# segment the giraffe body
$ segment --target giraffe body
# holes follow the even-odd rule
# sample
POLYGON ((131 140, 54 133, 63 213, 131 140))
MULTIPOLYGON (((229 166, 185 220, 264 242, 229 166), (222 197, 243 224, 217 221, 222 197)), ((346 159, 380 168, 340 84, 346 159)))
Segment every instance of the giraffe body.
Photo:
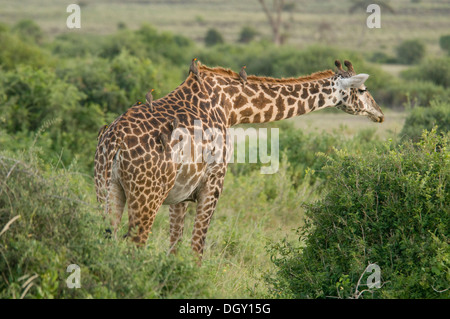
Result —
POLYGON ((367 115, 372 121, 382 122, 383 114, 363 85, 367 75, 348 74, 344 76, 331 70, 295 79, 278 79, 248 76, 246 86, 242 85, 239 74, 222 68, 209 68, 200 64, 198 74, 190 73, 185 81, 174 91, 152 103, 152 112, 142 104, 133 106, 108 126, 100 136, 95 157, 95 180, 98 200, 105 203, 105 213, 110 217, 115 235, 126 203, 128 208, 129 234, 133 241, 141 245, 146 242, 156 214, 161 205, 169 205, 170 229, 170 252, 174 250, 183 233, 184 222, 188 201, 196 202, 197 206, 191 245, 201 258, 209 224, 222 190, 231 148, 229 143, 212 143, 214 137, 226 136, 228 127, 242 123, 257 123, 275 121, 304 114, 327 107, 335 106, 351 114, 367 115), (188 156, 190 161, 178 161, 172 156, 181 141, 194 152, 188 156), (213 138, 195 142, 195 130, 205 133, 209 130, 215 131, 213 138), (198 154, 215 157, 215 161, 198 160, 198 154), (161 141, 161 136, 168 137, 167 141, 161 141))

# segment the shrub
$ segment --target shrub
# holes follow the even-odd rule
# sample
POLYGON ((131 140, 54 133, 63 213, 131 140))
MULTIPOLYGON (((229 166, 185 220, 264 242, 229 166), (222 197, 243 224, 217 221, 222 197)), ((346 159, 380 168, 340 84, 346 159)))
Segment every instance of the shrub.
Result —
POLYGON ((448 132, 450 129, 450 103, 448 102, 438 101, 434 100, 429 107, 420 107, 420 106, 413 108, 406 119, 401 133, 402 139, 411 139, 414 141, 418 141, 422 134, 423 130, 430 130, 437 125, 437 132, 448 132))
POLYGON ((207 46, 213 46, 215 45, 224 43, 224 41, 223 37, 219 31, 217 29, 211 28, 210 30, 209 28, 204 39, 206 47, 207 46))
POLYGON ((27 41, 33 41, 33 42, 38 44, 42 43, 42 42, 44 38, 44 34, 43 32, 37 23, 31 20, 20 20, 12 29, 12 31, 16 33, 22 38, 27 41))
POLYGON ((99 51, 99 56, 105 58, 111 59, 118 55, 123 51, 127 51, 131 55, 143 59, 150 59, 154 61, 173 64, 178 66, 185 63, 189 66, 191 52, 194 46, 193 42, 188 38, 167 32, 158 32, 153 26, 144 23, 139 29, 135 31, 127 29, 122 29, 111 35, 105 38, 99 51))
POLYGON ((102 46, 105 41, 105 37, 96 35, 89 34, 71 33, 64 33, 59 35, 58 35, 50 45, 52 53, 60 57, 76 57, 95 56, 102 46))
POLYGON ((368 58, 371 62, 380 63, 387 63, 387 64, 391 63, 395 63, 397 62, 396 58, 382 51, 376 51, 372 53, 368 58))
POLYGON ((7 32, 0 32, 0 46, 3 50, 0 50, 0 65, 6 70, 14 69, 17 65, 24 64, 39 68, 53 65, 55 61, 51 58, 49 54, 33 43, 29 43, 17 36, 7 32))
POLYGON ((450 88, 450 57, 446 57, 442 58, 431 58, 426 60, 419 65, 406 70, 401 74, 402 78, 408 80, 415 79, 423 81, 428 81, 445 88, 450 88))
POLYGON ((437 85, 430 81, 412 79, 412 80, 403 81, 399 80, 395 84, 379 93, 377 92, 383 102, 394 107, 405 106, 429 106, 434 99, 439 98, 444 100, 450 97, 450 89, 437 85))
POLYGON ((148 249, 138 249, 131 243, 106 239, 104 235, 104 224, 98 207, 87 194, 93 194, 92 184, 85 181, 83 176, 71 170, 60 170, 50 166, 47 171, 41 168, 42 164, 30 151, 22 155, 7 154, 3 152, 0 156, 0 253, 0 298, 157 298, 208 297, 208 283, 199 274, 201 270, 187 252, 181 248, 178 256, 166 256, 164 249, 157 249, 156 245, 148 249), (70 264, 77 264, 80 268, 81 289, 69 289, 66 284, 66 280, 70 274, 65 271, 70 264), (8 228, 3 226, 9 224, 8 228))
POLYGON ((105 119, 104 113, 98 105, 93 103, 80 104, 85 96, 75 86, 60 79, 49 69, 36 70, 27 66, 0 74, 0 110, 4 118, 0 140, 5 148, 15 150, 36 146, 41 148, 47 159, 51 162, 58 162, 66 166, 78 161, 85 171, 90 171, 93 164, 93 155, 95 151, 98 127, 104 124, 105 119))
MULTIPOLYGON (((333 156, 337 148, 345 147, 351 149, 355 152, 360 152, 369 150, 381 144, 376 138, 374 129, 369 129, 361 130, 355 134, 350 138, 344 138, 340 131, 336 131, 332 133, 322 132, 311 132, 305 133, 304 130, 295 128, 292 122, 284 121, 279 122, 271 123, 267 126, 279 128, 279 152, 280 158, 285 158, 288 163, 288 167, 290 182, 294 188, 298 188, 307 179, 310 185, 319 184, 326 178, 323 167, 326 162, 324 156, 318 156, 318 154, 333 156), (308 176, 309 172, 313 173, 308 176)), ((258 163, 251 164, 247 163, 243 165, 239 163, 233 163, 229 164, 229 171, 236 175, 247 175, 256 170, 269 164, 262 164, 258 159, 258 163)), ((271 140, 269 128, 267 140, 271 140)), ((268 146, 267 154, 271 154, 271 150, 268 146)), ((236 158, 236 149, 234 154, 236 158)))
POLYGON ((243 43, 248 43, 250 42, 259 34, 257 30, 252 27, 248 26, 244 26, 241 30, 239 36, 239 38, 238 42, 243 43))
POLYGON ((397 54, 398 62, 404 64, 413 64, 417 63, 421 61, 425 54, 425 45, 421 41, 417 40, 406 40, 401 43, 397 48, 397 54))
POLYGON ((447 51, 447 55, 448 53, 450 56, 450 35, 442 35, 439 40, 439 44, 442 50, 447 51))
POLYGON ((67 82, 76 86, 79 90, 85 94, 85 98, 81 102, 85 104, 93 103, 101 106, 108 112, 113 112, 117 115, 122 113, 138 100, 142 101, 149 89, 155 88, 155 98, 171 91, 181 82, 181 70, 170 65, 167 61, 156 63, 147 58, 141 58, 133 55, 125 49, 121 53, 110 59, 96 57, 88 59, 76 59, 70 60, 64 65, 57 70, 57 74, 67 82))
POLYGON ((269 247, 278 272, 267 280, 272 284, 274 296, 301 298, 351 297, 386 298, 450 298, 450 250, 448 245, 450 230, 450 212, 448 204, 450 200, 449 180, 450 176, 449 157, 449 134, 440 136, 434 131, 424 133, 423 139, 417 144, 408 143, 394 147, 388 142, 383 148, 359 155, 340 150, 334 159, 328 157, 327 174, 327 193, 323 199, 314 204, 306 205, 307 223, 299 229, 301 244, 290 244, 284 241, 269 247), (375 262, 381 269, 381 288, 366 292, 361 295, 356 293, 368 288, 357 283, 362 278, 361 284, 367 281, 367 275, 363 276, 366 266, 375 262))

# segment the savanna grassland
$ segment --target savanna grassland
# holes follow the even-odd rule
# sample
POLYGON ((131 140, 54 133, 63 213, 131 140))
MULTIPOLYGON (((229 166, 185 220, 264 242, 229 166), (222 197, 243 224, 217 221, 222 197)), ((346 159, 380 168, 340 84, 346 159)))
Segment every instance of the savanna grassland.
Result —
MULTIPOLYGON (((270 27, 258 1, 81 1, 81 29, 71 30, 66 27, 66 8, 70 1, 0 1, 0 298, 449 298, 450 276, 449 144, 450 110, 450 3, 446 1, 383 1, 380 29, 367 29, 365 1, 287 1, 283 12, 283 45, 272 44, 270 27), (298 76, 333 68, 335 59, 350 59, 358 72, 371 74, 366 84, 387 117, 381 125, 331 109, 292 119, 258 126, 280 128, 280 166, 277 174, 260 175, 262 163, 230 164, 223 192, 209 229, 203 264, 199 268, 189 248, 195 208, 189 205, 184 239, 177 254, 166 256, 169 244, 168 207, 160 208, 146 248, 138 249, 125 240, 107 239, 101 206, 96 202, 93 178, 93 162, 99 127, 112 121, 138 100, 143 100, 149 88, 155 88, 155 99, 163 96, 183 82, 193 56, 206 65, 237 69, 246 64, 248 74, 282 77, 298 76), (366 266, 375 263, 381 268, 382 287, 362 292, 366 266), (69 264, 78 264, 81 271, 81 289, 69 289, 66 284, 69 264)), ((118 234, 124 235, 128 228, 125 216, 118 234)))

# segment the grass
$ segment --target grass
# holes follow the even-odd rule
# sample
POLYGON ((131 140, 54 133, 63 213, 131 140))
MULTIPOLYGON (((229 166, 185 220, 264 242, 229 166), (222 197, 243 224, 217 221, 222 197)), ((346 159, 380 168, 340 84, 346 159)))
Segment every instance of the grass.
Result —
MULTIPOLYGON (((1 5, 0 16, 3 22, 10 24, 23 19, 33 19, 42 27, 45 32, 53 36, 60 33, 71 32, 106 34, 114 32, 120 22, 135 30, 144 22, 152 24, 158 29, 186 36, 202 44, 207 30, 212 27, 217 28, 228 42, 235 42, 238 38, 242 26, 250 25, 260 33, 260 37, 271 38, 271 32, 265 15, 257 1, 240 1, 236 0, 224 1, 203 1, 199 0, 185 1, 128 1, 124 3, 119 2, 86 0, 80 1, 82 26, 80 30, 68 30, 65 23, 69 14, 65 10, 70 1, 63 3, 51 0, 34 1, 26 0, 18 2, 8 2, 1 5)), ((450 10, 450 3, 442 1, 423 1, 414 4, 409 0, 401 0, 390 3, 396 11, 395 15, 381 12, 381 29, 367 29, 366 24, 367 14, 364 7, 352 14, 347 13, 352 1, 314 1, 298 3, 293 11, 284 12, 284 19, 292 26, 285 33, 288 37, 288 42, 303 47, 316 43, 330 44, 365 53, 383 51, 392 55, 395 47, 404 39, 417 38, 425 42, 430 53, 442 55, 438 42, 440 36, 447 33, 450 28, 448 17, 450 10)))
MULTIPOLYGON (((303 201, 310 202, 318 197, 305 185, 294 193, 286 175, 285 167, 281 167, 279 173, 271 176, 262 175, 257 172, 251 176, 239 177, 232 175, 230 171, 226 177, 224 189, 217 208, 212 219, 207 238, 201 273, 210 281, 214 289, 211 293, 211 298, 263 298, 268 296, 267 286, 263 283, 263 277, 274 269, 268 253, 266 247, 270 242, 277 242, 281 240, 296 240, 294 229, 298 228, 303 222, 303 209, 301 205, 303 201), (274 183, 281 194, 275 201, 270 201, 260 194, 264 191, 264 183, 274 183), (286 207, 283 202, 289 203, 286 207)), ((156 249, 160 254, 169 250, 169 225, 168 206, 162 206, 157 215, 146 249, 152 250, 156 249)), ((186 216, 183 240, 180 245, 182 251, 190 251, 190 243, 195 214, 195 205, 191 204, 186 216)), ((126 234, 128 219, 125 211, 119 234, 126 234)))
POLYGON ((407 113, 387 109, 382 111, 385 113, 385 120, 382 124, 371 122, 367 117, 361 116, 353 116, 340 111, 338 112, 334 110, 323 110, 286 120, 294 123, 294 127, 302 129, 309 132, 322 132, 322 131, 330 133, 337 130, 344 133, 347 137, 351 137, 361 129, 371 128, 375 130, 375 134, 381 139, 384 139, 390 136, 398 134, 402 130, 407 113))

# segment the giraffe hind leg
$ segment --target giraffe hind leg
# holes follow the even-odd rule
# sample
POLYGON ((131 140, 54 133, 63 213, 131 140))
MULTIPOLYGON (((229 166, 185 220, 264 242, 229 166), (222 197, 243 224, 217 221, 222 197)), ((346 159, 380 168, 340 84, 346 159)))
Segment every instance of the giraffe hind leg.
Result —
POLYGON ((150 193, 148 196, 143 192, 139 191, 133 194, 129 194, 129 198, 127 198, 128 206, 129 230, 127 236, 129 238, 139 246, 145 245, 149 235, 157 213, 167 195, 161 187, 155 187, 150 189, 150 193))

